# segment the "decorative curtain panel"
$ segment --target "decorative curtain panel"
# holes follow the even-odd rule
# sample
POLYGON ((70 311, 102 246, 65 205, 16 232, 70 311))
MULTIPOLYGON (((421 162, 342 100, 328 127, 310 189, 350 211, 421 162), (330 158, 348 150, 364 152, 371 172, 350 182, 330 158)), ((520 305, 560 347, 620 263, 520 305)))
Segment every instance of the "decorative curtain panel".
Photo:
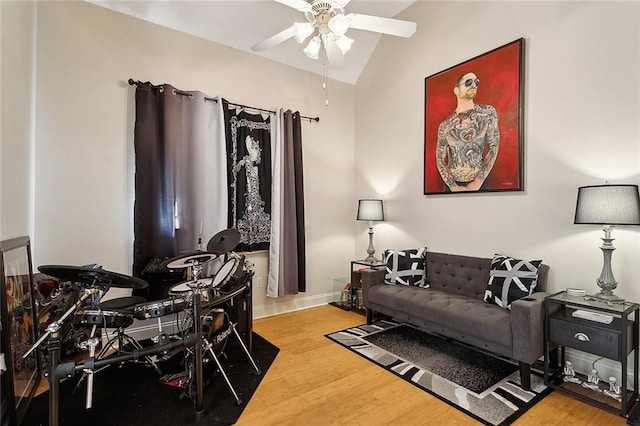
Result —
POLYGON ((226 134, 228 194, 228 227, 237 229, 241 236, 239 244, 235 251, 246 251, 265 250, 269 248, 271 221, 271 193, 272 185, 271 150, 271 121, 269 117, 265 118, 259 114, 252 114, 229 106, 227 101, 223 100, 223 105, 226 134))
POLYGON ((226 157, 221 137, 220 119, 221 109, 216 102, 206 101, 203 93, 180 91, 168 84, 154 86, 149 83, 137 84, 136 95, 136 114, 134 135, 135 157, 134 253, 133 274, 138 277, 151 259, 171 257, 206 246, 207 240, 217 232, 226 228, 226 205, 227 193, 226 170, 226 157))
POLYGON ((269 250, 269 260, 270 268, 268 277, 267 296, 276 297, 306 291, 306 263, 303 174, 303 165, 301 123, 299 112, 292 112, 288 110, 281 115, 280 119, 281 125, 279 130, 280 136, 276 142, 274 149, 275 154, 274 167, 274 206, 273 210, 277 212, 277 216, 272 223, 274 227, 272 234, 279 236, 277 248, 275 242, 269 250))

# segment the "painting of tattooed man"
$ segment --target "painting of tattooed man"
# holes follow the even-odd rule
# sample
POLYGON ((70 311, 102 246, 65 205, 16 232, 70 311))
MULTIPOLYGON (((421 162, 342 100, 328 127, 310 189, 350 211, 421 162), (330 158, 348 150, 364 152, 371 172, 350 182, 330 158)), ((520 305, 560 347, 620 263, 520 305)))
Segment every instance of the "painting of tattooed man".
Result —
POLYGON ((520 39, 426 78, 425 83, 425 115, 424 194, 470 193, 494 191, 523 191, 522 136, 523 124, 522 67, 524 39, 520 39))

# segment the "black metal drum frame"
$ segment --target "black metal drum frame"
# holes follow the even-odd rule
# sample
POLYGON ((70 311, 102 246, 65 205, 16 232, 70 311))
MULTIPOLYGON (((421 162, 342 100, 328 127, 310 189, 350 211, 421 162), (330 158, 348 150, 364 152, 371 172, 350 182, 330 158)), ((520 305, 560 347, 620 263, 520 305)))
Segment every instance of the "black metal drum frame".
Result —
MULTIPOLYGON (((212 336, 202 332, 203 310, 208 310, 208 314, 221 310, 216 307, 236 297, 248 289, 254 272, 247 270, 241 284, 227 292, 220 292, 208 301, 202 294, 213 286, 222 287, 236 271, 242 258, 232 252, 219 272, 210 280, 199 279, 203 264, 217 257, 219 252, 204 252, 200 251, 170 259, 165 262, 169 268, 189 268, 191 280, 185 283, 189 291, 173 300, 142 303, 132 307, 132 316, 141 319, 151 318, 181 310, 189 311, 193 321, 191 331, 173 339, 159 339, 156 345, 145 348, 124 333, 123 329, 128 325, 118 312, 93 311, 89 310, 83 312, 84 318, 93 328, 90 338, 82 344, 90 355, 81 363, 60 361, 62 324, 91 297, 99 299, 110 287, 145 288, 148 284, 142 280, 97 268, 49 265, 38 268, 41 272, 66 281, 82 282, 88 286, 82 290, 78 301, 60 318, 48 326, 46 331, 24 356, 28 355, 46 341, 49 360, 48 374, 49 392, 49 426, 59 425, 59 387, 61 379, 73 377, 79 373, 83 373, 78 385, 86 378, 87 384, 87 408, 91 408, 94 374, 100 369, 123 362, 145 360, 160 371, 151 358, 155 355, 165 354, 184 348, 192 348, 193 362, 188 363, 194 369, 189 373, 195 389, 194 406, 197 420, 202 419, 204 412, 203 364, 205 356, 209 357, 216 365, 239 406, 242 402, 232 385, 213 347, 234 334, 258 376, 261 373, 236 328, 236 324, 228 320, 227 328, 212 336), (106 347, 96 355, 95 349, 100 341, 94 335, 96 325, 108 318, 118 330, 117 336, 109 340, 106 347), (113 345, 118 338, 118 353, 104 358, 106 350, 113 345), (128 343, 134 349, 121 353, 120 348, 128 343)), ((229 244, 229 235, 223 234, 213 245, 229 244)))

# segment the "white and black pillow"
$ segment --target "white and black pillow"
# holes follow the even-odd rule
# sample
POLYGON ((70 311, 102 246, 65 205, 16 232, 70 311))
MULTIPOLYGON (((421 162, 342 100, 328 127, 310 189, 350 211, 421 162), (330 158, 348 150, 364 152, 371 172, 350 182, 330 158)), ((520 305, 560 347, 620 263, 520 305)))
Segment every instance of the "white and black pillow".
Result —
POLYGON ((424 287, 430 287, 426 281, 425 259, 426 249, 421 247, 420 249, 390 250, 385 250, 384 255, 384 260, 386 263, 385 283, 393 285, 397 284, 424 287))
POLYGON ((492 261, 489 281, 486 288, 484 302, 493 303, 503 308, 510 309, 512 302, 530 295, 534 290, 537 284, 538 270, 543 260, 534 260, 528 261, 496 254, 492 261))

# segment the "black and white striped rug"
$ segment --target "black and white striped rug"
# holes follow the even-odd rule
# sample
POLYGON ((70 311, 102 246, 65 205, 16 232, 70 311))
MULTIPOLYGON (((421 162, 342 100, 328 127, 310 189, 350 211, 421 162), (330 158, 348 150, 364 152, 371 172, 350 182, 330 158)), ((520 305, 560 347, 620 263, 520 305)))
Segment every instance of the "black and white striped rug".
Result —
POLYGON ((398 376, 444 401, 487 425, 509 425, 551 391, 543 383, 542 377, 533 374, 531 378, 532 391, 525 391, 519 386, 520 380, 517 365, 495 358, 449 340, 423 332, 411 326, 390 321, 379 321, 371 325, 363 325, 329 334, 326 337, 379 365, 398 376))

